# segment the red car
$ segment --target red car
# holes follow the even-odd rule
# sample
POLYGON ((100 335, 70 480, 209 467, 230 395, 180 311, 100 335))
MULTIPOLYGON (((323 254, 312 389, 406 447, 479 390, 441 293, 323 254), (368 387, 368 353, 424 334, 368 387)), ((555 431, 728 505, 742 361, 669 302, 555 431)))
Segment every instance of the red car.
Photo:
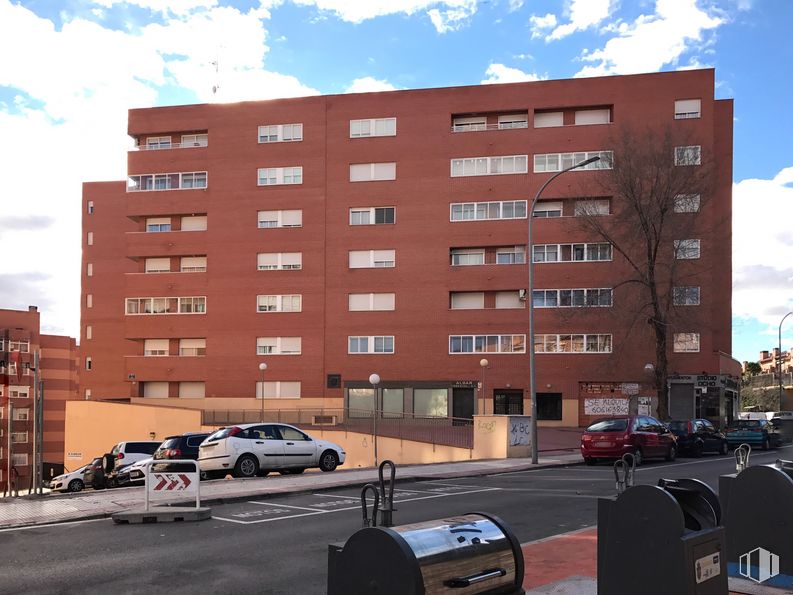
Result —
POLYGON ((675 437, 663 423, 650 416, 616 416, 599 420, 587 427, 581 439, 581 453, 586 465, 595 465, 599 459, 616 459, 627 453, 634 453, 637 466, 646 458, 662 458, 672 462, 677 456, 677 446, 675 437))

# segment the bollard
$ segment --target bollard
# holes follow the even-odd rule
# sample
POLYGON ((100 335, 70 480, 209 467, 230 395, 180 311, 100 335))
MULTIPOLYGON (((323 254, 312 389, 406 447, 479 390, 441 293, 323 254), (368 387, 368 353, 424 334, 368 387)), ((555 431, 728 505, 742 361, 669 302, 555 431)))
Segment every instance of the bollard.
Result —
POLYGON ((376 487, 371 483, 364 486, 361 493, 361 500, 363 523, 363 527, 377 527, 377 518, 379 506, 379 494, 376 487), (374 495, 374 499, 371 518, 368 517, 368 507, 366 499, 366 495, 367 491, 371 491, 374 495))
POLYGON ((625 491, 626 488, 633 487, 634 483, 636 464, 635 456, 631 453, 626 453, 622 458, 617 460, 614 464, 614 470, 616 481, 616 489, 618 495, 625 491))
POLYGON ((387 527, 393 526, 393 512, 396 510, 393 505, 394 489, 396 469, 396 465, 390 460, 384 460, 379 467, 379 482, 381 509, 380 510, 380 526, 387 527), (390 476, 388 494, 386 491, 383 471, 385 466, 390 466, 390 476))

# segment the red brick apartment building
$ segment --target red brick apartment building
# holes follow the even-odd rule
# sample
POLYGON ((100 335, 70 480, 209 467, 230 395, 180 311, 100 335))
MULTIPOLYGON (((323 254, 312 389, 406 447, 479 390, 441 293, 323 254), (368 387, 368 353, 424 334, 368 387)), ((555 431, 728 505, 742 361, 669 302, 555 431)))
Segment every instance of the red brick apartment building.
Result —
POLYGON ((128 131, 137 146, 128 153, 128 181, 84 184, 81 377, 84 398, 129 400, 210 409, 256 409, 263 390, 267 409, 373 406, 372 372, 381 376, 382 408, 388 414, 437 414, 469 417, 475 412, 528 412, 527 205, 550 173, 596 154, 604 159, 585 170, 567 173, 546 190, 534 218, 535 289, 556 293, 559 303, 597 298, 598 307, 543 307, 536 296, 538 406, 542 423, 575 426, 599 412, 648 404, 639 397, 653 394, 645 367, 654 358, 654 343, 646 328, 629 329, 616 280, 626 264, 604 242, 586 236, 578 229, 576 204, 594 197, 606 216, 622 207, 596 191, 611 157, 613 139, 624 126, 672 131, 715 162, 712 195, 698 215, 706 222, 696 244, 701 265, 692 326, 675 330, 675 350, 670 346, 670 388, 673 415, 693 415, 695 406, 722 417, 734 408, 737 372, 730 355, 732 100, 714 100, 714 70, 697 70, 644 75, 312 97, 227 104, 130 109, 128 131))
POLYGON ((40 312, 32 305, 27 311, 0 310, 0 492, 5 489, 11 466, 15 466, 20 476, 19 489, 29 489, 34 461, 34 439, 36 356, 39 362, 38 377, 43 389, 43 428, 42 461, 57 468, 64 463, 64 436, 65 400, 77 398, 78 386, 77 381, 78 359, 75 339, 64 336, 40 334, 40 312))

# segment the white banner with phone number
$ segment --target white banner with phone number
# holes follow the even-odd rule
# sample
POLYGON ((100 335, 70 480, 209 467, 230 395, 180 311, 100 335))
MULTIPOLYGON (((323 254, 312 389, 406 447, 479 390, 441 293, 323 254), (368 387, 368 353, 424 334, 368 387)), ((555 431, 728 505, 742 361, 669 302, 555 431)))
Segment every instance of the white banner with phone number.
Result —
POLYGON ((587 415, 627 415, 629 412, 629 400, 616 398, 589 398, 584 400, 584 413, 587 415))

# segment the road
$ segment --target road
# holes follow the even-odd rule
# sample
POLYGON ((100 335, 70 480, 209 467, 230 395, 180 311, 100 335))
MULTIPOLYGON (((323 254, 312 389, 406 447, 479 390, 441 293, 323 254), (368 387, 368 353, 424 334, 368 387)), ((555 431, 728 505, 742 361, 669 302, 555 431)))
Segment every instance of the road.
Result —
MULTIPOLYGON (((277 496, 212 506, 213 519, 198 523, 169 523, 138 525, 117 525, 107 519, 41 527, 0 531, 0 593, 216 593, 317 594, 326 592, 327 544, 346 540, 361 525, 360 486, 326 491, 277 496)), ((614 495, 614 475, 610 466, 585 467, 581 465, 457 479, 397 483, 395 524, 403 524, 477 511, 493 513, 507 522, 522 543, 596 524, 597 497, 614 495)), ((735 471, 734 457, 706 456, 700 459, 679 459, 674 464, 649 462, 637 470, 637 483, 655 484, 659 478, 697 477, 717 489, 719 475, 735 471)), ((793 445, 766 453, 753 452, 752 464, 772 463, 776 458, 793 458, 793 445)))

